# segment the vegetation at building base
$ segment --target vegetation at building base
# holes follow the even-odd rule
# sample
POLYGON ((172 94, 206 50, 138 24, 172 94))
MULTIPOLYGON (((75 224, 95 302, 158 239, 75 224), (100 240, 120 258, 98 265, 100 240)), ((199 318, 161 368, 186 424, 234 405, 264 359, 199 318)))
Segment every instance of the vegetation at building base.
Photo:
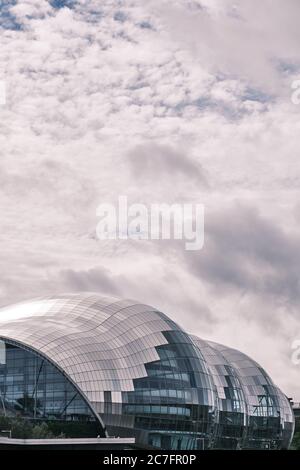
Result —
MULTIPOLYGON (((11 432, 11 437, 14 438, 30 439, 28 438, 37 439, 42 439, 58 437, 53 434, 53 433, 46 422, 34 423, 28 420, 23 419, 19 417, 10 418, 10 417, 0 416, 0 430, 3 436, 5 432, 11 432)), ((58 436, 63 437, 65 436, 58 436)))
POLYGON ((63 438, 73 438, 80 437, 84 438, 93 437, 97 437, 100 433, 98 425, 93 422, 82 422, 50 420, 48 421, 33 421, 19 417, 14 417, 0 416, 0 436, 8 435, 11 432, 11 438, 28 439, 40 439, 63 438))
POLYGON ((298 432, 295 432, 292 443, 290 449, 291 450, 300 450, 300 431, 296 431, 298 432))
POLYGON ((300 450, 300 407, 298 406, 294 409, 295 419, 295 430, 291 446, 290 445, 290 450, 300 450))

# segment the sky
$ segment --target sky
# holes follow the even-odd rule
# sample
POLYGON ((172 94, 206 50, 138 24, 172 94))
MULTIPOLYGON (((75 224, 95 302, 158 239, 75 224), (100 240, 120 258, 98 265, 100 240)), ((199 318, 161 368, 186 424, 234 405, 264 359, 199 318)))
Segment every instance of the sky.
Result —
POLYGON ((292 101, 292 83, 300 78, 300 1, 294 0, 255 0, 68 0, 8 0, 0 2, 0 79, 6 83, 6 104, 0 105, 0 306, 52 293, 88 291, 135 299, 159 308, 193 334, 240 349, 259 362, 288 396, 300 401, 300 366, 292 363, 292 343, 300 337, 300 202, 299 198, 300 172, 299 150, 300 106, 292 101), (100 240, 96 238, 97 208, 103 202, 116 203, 119 195, 126 195, 131 203, 196 203, 205 205, 205 244, 201 251, 187 251, 180 240, 100 240))

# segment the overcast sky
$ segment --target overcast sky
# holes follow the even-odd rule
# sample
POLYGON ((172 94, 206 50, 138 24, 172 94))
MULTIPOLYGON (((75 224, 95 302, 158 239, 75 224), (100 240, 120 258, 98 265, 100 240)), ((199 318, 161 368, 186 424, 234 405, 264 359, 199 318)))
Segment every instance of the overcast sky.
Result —
POLYGON ((300 78, 300 0, 61 0, 5 0, 2 4, 0 64, 0 80, 6 81, 7 103, 0 107, 0 305, 46 294, 86 290, 132 298, 158 307, 194 334, 241 349, 262 364, 286 394, 300 400, 300 366, 291 364, 292 342, 300 336, 300 161, 299 157, 300 107, 291 102, 292 82, 300 78), (95 236, 97 206, 103 202, 117 202, 118 195, 127 195, 131 203, 204 203, 206 210, 205 246, 201 252, 187 252, 183 243, 171 241, 99 241, 95 236))

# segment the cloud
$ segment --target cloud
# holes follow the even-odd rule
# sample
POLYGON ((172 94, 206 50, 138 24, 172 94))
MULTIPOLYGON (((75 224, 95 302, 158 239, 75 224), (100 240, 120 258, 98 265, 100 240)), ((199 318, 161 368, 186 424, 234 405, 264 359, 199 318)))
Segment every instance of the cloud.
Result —
POLYGON ((75 292, 97 292, 103 294, 107 294, 122 297, 124 281, 124 279, 112 276, 112 273, 105 269, 95 268, 84 272, 69 270, 64 270, 61 272, 61 276, 68 291, 75 292))
POLYGON ((254 9, 251 2, 236 2, 232 0, 150 1, 129 0, 27 1, 15 0, 2 5, 0 80, 6 80, 7 104, 0 107, 0 304, 61 291, 95 290, 137 299, 161 309, 195 334, 239 348, 252 355, 268 369, 276 381, 290 394, 300 395, 296 371, 289 358, 290 344, 300 330, 298 317, 299 289, 298 271, 299 261, 299 108, 291 103, 291 83, 299 72, 299 1, 263 1, 254 9), (118 195, 128 195, 131 202, 192 202, 204 204, 206 209, 206 239, 204 249, 198 253, 184 252, 184 245, 173 241, 100 241, 95 238, 96 209, 101 202, 117 202, 118 195))
POLYGON ((155 143, 149 143, 147 144, 139 145, 129 153, 129 159, 131 163, 134 177, 156 180, 158 176, 159 179, 172 178, 172 176, 180 176, 203 186, 207 187, 207 182, 201 165, 189 158, 184 152, 165 145, 159 145, 155 143))
POLYGON ((33 19, 43 19, 47 15, 52 12, 51 6, 47 0, 42 0, 38 2, 37 0, 27 0, 25 1, 20 1, 13 5, 10 9, 10 13, 15 17, 17 22, 24 24, 27 20, 31 21, 33 19))
POLYGON ((159 3, 152 1, 151 5, 155 12, 159 12, 166 29, 176 43, 189 50, 197 61, 205 63, 208 68, 216 73, 225 75, 236 76, 263 89, 279 93, 282 81, 278 67, 280 63, 296 63, 300 65, 297 44, 299 40, 299 31, 296 18, 299 14, 299 3, 294 0, 288 0, 283 11, 282 4, 279 0, 267 0, 261 4, 256 15, 251 2, 216 1, 190 2, 190 8, 184 0, 174 1, 172 10, 168 7, 170 3, 166 0, 159 3))
POLYGON ((206 248, 197 254, 185 253, 185 258, 189 267, 196 275, 212 284, 216 290, 229 293, 231 288, 243 290, 262 295, 283 299, 290 304, 297 304, 300 299, 300 279, 298 267, 300 260, 300 234, 291 234, 277 222, 259 214, 257 209, 238 204, 230 210, 225 210, 207 217, 206 224, 206 248))

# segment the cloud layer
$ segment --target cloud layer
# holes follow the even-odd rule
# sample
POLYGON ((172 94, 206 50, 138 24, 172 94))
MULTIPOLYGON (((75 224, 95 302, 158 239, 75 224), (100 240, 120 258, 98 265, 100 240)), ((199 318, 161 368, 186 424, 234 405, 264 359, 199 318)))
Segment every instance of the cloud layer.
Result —
POLYGON ((0 107, 0 244, 1 275, 0 300, 2 304, 52 292, 89 290, 139 299, 163 309, 193 333, 240 348, 263 364, 286 393, 300 399, 299 370, 291 361, 291 344, 300 334, 299 314, 300 280, 299 272, 300 224, 299 186, 300 180, 299 146, 300 108, 291 103, 291 84, 300 74, 298 17, 300 6, 298 0, 265 0, 254 8, 252 1, 235 2, 231 0, 150 0, 146 2, 135 0, 87 0, 69 1, 13 0, 2 6, 0 77, 7 84, 7 104, 0 107), (95 236, 97 206, 102 202, 117 202, 118 195, 127 195, 132 202, 153 203, 192 202, 206 204, 206 237, 204 249, 198 253, 185 251, 183 244, 172 241, 98 241, 95 236))

